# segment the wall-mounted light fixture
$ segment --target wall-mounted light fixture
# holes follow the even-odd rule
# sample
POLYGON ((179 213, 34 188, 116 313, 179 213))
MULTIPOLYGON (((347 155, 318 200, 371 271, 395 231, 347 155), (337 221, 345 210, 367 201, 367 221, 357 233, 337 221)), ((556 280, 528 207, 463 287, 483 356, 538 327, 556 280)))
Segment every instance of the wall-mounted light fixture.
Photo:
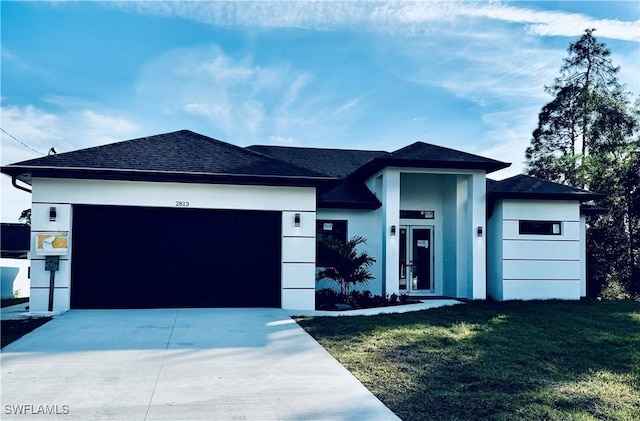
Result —
POLYGON ((483 228, 482 226, 478 226, 477 229, 477 235, 478 237, 482 237, 483 235, 483 228))
POLYGON ((301 221, 301 217, 300 213, 296 213, 294 217, 294 223, 295 227, 300 227, 301 221))
POLYGON ((56 207, 50 207, 49 212, 49 220, 52 221, 56 221, 57 214, 56 207))
POLYGON ((390 232, 391 236, 396 236, 396 227, 395 225, 391 225, 391 227, 390 232))

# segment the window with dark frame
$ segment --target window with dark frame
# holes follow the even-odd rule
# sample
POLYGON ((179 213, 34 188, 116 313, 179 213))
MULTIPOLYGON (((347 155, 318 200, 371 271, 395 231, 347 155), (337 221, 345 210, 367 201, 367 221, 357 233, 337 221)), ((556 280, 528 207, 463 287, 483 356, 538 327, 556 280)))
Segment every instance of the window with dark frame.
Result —
POLYGON ((562 235, 562 223, 559 221, 543 221, 523 220, 519 220, 519 235, 562 235))
POLYGON ((317 220, 316 229, 317 249, 316 266, 319 267, 328 266, 327 256, 323 252, 323 248, 319 245, 323 242, 339 241, 346 244, 347 240, 347 220, 317 220))

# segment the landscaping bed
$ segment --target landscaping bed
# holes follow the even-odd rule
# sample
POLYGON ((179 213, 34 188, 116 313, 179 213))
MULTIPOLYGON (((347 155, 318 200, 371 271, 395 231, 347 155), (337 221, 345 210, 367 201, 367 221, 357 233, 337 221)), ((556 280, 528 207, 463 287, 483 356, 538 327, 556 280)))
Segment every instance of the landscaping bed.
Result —
POLYGON ((359 309, 394 306, 420 303, 419 300, 411 298, 406 294, 390 294, 385 296, 373 295, 369 290, 361 291, 352 291, 347 295, 328 288, 316 290, 316 310, 341 311, 359 309))
POLYGON ((595 419, 626 420, 637 419, 640 412, 640 303, 632 301, 589 301, 576 302, 550 301, 493 303, 478 302, 411 313, 360 317, 320 317, 299 319, 298 323, 315 338, 368 388, 403 420, 541 420, 595 419))

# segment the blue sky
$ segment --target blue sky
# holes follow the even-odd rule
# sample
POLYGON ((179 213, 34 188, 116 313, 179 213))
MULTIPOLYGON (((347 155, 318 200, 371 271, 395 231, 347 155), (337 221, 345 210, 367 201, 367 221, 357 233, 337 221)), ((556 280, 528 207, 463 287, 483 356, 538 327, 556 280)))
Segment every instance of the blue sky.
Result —
MULTIPOLYGON (((256 144, 394 150, 418 140, 459 149, 514 163, 511 168, 495 174, 496 179, 521 173, 524 154, 542 106, 551 99, 543 90, 556 77, 569 43, 575 41, 587 27, 597 28, 596 36, 612 50, 614 63, 621 66, 619 77, 636 96, 640 93, 640 4, 636 1, 552 1, 290 2, 1 2, 1 122, 3 130, 42 154, 52 146, 61 152, 185 128, 241 146, 256 144)), ((16 222, 21 209, 30 208, 30 195, 10 187, 10 177, 2 176, 2 222, 16 222)), ((42 156, 1 133, 1 165, 42 156)))

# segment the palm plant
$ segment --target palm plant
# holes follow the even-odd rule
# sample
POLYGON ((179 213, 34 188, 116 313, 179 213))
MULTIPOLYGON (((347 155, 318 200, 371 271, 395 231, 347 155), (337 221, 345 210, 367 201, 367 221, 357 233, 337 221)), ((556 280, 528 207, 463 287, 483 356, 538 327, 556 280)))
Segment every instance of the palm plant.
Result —
POLYGON ((365 237, 355 236, 345 243, 334 240, 320 243, 318 247, 322 247, 329 263, 330 264, 320 269, 317 275, 317 280, 325 278, 331 279, 339 285, 341 294, 346 298, 349 294, 352 286, 360 284, 366 285, 373 277, 368 269, 377 261, 365 251, 357 252, 357 246, 361 244, 366 244, 365 237))

